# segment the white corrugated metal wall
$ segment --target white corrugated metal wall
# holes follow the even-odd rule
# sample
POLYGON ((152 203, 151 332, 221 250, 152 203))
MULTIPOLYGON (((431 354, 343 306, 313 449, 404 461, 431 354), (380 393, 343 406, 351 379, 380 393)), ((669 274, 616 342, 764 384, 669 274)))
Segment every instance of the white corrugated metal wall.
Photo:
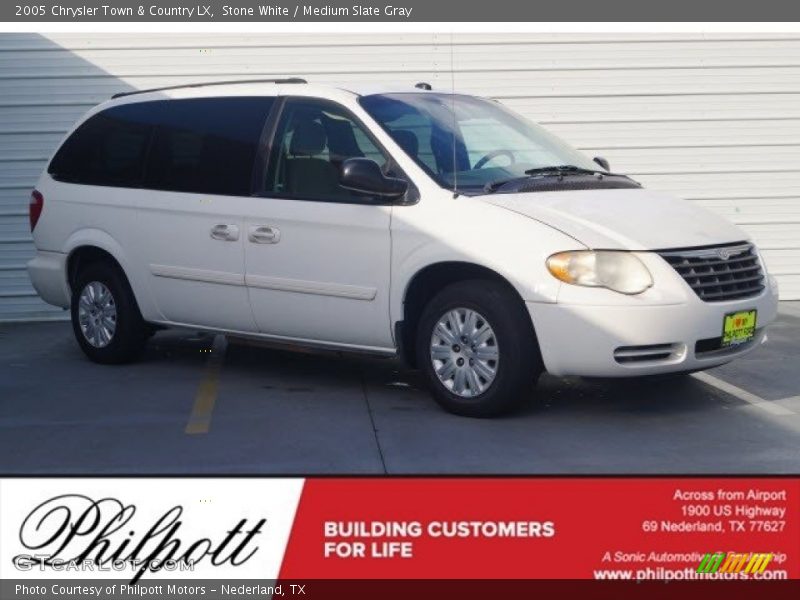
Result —
POLYGON ((708 207, 742 225, 755 237, 781 284, 783 299, 800 299, 800 34, 606 34, 356 35, 352 34, 240 35, 116 34, 0 34, 0 319, 39 318, 62 315, 36 299, 23 267, 32 252, 27 221, 28 192, 63 133, 84 111, 118 91, 205 80, 300 75, 316 82, 375 81, 428 82, 449 88, 453 55, 456 85, 461 91, 496 97, 559 134, 590 155, 604 155, 616 170, 633 174, 649 187, 669 191, 708 207))

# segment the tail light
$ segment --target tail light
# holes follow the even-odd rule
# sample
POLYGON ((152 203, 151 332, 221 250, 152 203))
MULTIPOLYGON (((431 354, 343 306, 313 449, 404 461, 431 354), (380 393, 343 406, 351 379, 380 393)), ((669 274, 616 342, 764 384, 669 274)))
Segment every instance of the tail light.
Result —
POLYGON ((34 189, 31 194, 29 206, 29 216, 31 232, 33 231, 37 224, 43 209, 44 199, 42 195, 39 191, 34 189))

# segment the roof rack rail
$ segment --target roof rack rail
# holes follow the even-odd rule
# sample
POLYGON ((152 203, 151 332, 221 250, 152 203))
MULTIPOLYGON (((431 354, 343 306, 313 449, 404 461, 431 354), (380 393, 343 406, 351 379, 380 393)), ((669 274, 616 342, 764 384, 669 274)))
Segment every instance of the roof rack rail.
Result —
POLYGON ((239 84, 266 83, 285 84, 307 84, 306 79, 295 77, 288 78, 253 79, 243 80, 233 80, 213 82, 204 82, 169 86, 126 92, 115 93, 112 97, 112 99, 153 92, 200 87, 239 84))

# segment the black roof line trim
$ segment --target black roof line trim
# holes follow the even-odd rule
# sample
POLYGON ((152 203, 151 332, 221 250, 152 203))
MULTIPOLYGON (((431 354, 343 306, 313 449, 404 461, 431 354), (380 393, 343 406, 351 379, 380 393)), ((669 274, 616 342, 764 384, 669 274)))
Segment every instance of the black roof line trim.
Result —
POLYGON ((233 80, 214 82, 204 82, 169 86, 126 92, 121 92, 113 95, 112 99, 147 93, 188 88, 240 84, 264 83, 287 84, 304 84, 308 83, 305 79, 296 77, 288 78, 257 79, 239 80, 233 80))

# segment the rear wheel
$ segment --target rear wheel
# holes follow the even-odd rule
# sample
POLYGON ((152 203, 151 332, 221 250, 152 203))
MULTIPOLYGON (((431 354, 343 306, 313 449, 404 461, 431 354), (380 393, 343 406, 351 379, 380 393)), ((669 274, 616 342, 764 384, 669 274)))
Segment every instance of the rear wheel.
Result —
POLYGON ((448 411, 464 416, 487 417, 508 412, 520 406, 529 396, 534 383, 542 371, 538 349, 527 312, 512 290, 497 282, 486 280, 473 280, 453 284, 445 288, 428 303, 420 320, 417 336, 417 360, 427 376, 434 398, 448 411))
POLYGON ((148 328, 143 320, 134 296, 126 279, 119 269, 107 263, 94 263, 79 272, 74 283, 71 310, 73 330, 77 341, 83 351, 92 361, 105 364, 118 364, 131 361, 138 357, 144 348, 148 335, 148 328))

